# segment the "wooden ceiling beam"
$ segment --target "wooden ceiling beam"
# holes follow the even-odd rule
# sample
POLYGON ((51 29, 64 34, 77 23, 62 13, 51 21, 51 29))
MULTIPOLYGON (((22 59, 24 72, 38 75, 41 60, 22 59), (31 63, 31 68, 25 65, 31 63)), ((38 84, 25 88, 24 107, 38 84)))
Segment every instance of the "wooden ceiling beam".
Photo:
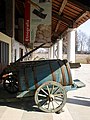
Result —
POLYGON ((88 11, 89 9, 90 11, 90 7, 87 6, 82 3, 84 2, 80 2, 77 0, 68 0, 71 2, 75 4, 75 6, 76 6, 81 9, 84 10, 88 11))
POLYGON ((88 15, 90 15, 90 11, 87 11, 83 13, 78 16, 78 17, 74 22, 74 23, 78 23, 82 18, 88 15))
MULTIPOLYGON (((67 0, 64 0, 62 4, 58 13, 58 15, 61 15, 67 3, 67 0)), ((56 33, 58 29, 61 21, 59 20, 56 26, 55 31, 56 33)))
POLYGON ((53 17, 58 18, 56 19, 63 21, 66 25, 67 23, 68 27, 73 25, 73 22, 69 19, 61 15, 58 15, 58 14, 54 12, 52 13, 53 17))
POLYGON ((58 14, 60 15, 63 11, 67 3, 67 0, 64 0, 61 6, 58 14))

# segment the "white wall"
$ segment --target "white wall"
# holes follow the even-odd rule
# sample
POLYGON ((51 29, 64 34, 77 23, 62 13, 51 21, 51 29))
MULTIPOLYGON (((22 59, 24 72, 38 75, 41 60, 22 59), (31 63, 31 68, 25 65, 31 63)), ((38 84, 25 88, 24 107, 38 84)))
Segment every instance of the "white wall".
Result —
MULTIPOLYGON (((15 48, 16 50, 16 59, 17 61, 20 57, 20 48, 23 49, 23 55, 25 55, 25 53, 30 51, 30 49, 29 48, 25 48, 25 46, 17 41, 15 40, 13 40, 12 49, 13 47, 12 51, 13 49, 12 54, 13 58, 12 56, 12 62, 15 62, 15 48)), ((30 58, 28 57, 23 60, 28 60, 30 58)))
POLYGON ((9 44, 9 63, 11 63, 11 37, 8 36, 0 32, 0 41, 2 41, 8 44, 9 44))

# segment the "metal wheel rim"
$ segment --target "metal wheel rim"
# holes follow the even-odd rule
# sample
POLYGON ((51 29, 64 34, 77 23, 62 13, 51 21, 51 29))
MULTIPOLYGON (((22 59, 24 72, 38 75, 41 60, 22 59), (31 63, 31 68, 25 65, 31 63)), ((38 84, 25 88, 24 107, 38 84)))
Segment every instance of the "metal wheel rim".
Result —
POLYGON ((57 112, 61 110, 65 104, 66 102, 67 95, 65 90, 61 84, 53 81, 49 81, 47 82, 46 82, 39 87, 36 91, 35 96, 35 103, 38 105, 39 109, 43 110, 41 111, 50 112, 57 112))

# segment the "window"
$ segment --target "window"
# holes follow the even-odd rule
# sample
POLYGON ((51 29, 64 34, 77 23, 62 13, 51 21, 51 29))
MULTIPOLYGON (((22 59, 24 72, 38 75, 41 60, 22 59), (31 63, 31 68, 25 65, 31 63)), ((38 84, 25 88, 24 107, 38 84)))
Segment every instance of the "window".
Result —
POLYGON ((5 65, 9 64, 9 44, 8 44, 4 42, 0 41, 0 63, 4 64, 5 65))

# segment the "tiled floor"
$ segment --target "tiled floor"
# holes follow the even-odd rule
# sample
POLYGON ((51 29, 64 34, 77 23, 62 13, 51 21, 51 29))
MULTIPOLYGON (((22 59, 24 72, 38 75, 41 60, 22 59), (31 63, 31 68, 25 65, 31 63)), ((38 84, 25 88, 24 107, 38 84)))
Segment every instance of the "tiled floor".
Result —
POLYGON ((64 108, 64 112, 60 113, 61 114, 50 113, 46 113, 39 110, 35 104, 34 99, 34 97, 30 97, 29 99, 20 99, 13 102, 3 102, 3 98, 9 98, 11 97, 12 98, 16 96, 8 94, 7 93, 2 87, 1 85, 0 90, 0 120, 90 120, 90 72, 89 74, 90 69, 90 65, 82 65, 82 67, 78 69, 75 70, 74 78, 78 78, 79 79, 86 84, 86 87, 81 88, 77 90, 71 91, 70 90, 67 94, 67 102, 64 108), (5 96, 6 95, 8 96, 5 96))

